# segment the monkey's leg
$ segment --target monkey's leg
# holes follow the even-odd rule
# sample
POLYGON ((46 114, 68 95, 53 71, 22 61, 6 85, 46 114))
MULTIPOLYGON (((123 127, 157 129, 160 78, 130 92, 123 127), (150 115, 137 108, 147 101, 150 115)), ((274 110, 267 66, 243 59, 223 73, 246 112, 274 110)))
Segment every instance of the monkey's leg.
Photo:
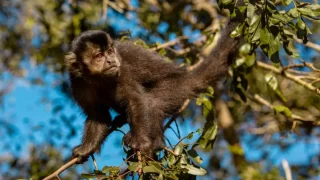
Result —
POLYGON ((85 124, 84 131, 82 139, 82 144, 74 148, 72 156, 75 157, 80 157, 78 163, 82 163, 85 162, 90 155, 96 152, 99 152, 102 144, 107 136, 111 118, 109 113, 106 113, 108 114, 97 116, 88 116, 88 117, 85 124))
POLYGON ((124 137, 124 141, 126 145, 130 147, 135 151, 140 151, 150 157, 152 157, 155 150, 164 147, 163 135, 162 114, 156 108, 157 105, 155 101, 146 94, 142 96, 131 99, 128 105, 129 115, 129 122, 131 131, 124 137))

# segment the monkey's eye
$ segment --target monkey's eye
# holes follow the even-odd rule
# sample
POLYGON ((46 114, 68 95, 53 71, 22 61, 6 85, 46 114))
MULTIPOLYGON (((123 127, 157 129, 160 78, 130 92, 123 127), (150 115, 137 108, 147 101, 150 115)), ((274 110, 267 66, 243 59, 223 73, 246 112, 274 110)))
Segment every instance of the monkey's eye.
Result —
POLYGON ((113 53, 113 49, 111 48, 110 47, 107 51, 107 54, 110 55, 113 53))
POLYGON ((103 57, 103 53, 99 53, 95 55, 95 59, 101 59, 99 58, 103 57))

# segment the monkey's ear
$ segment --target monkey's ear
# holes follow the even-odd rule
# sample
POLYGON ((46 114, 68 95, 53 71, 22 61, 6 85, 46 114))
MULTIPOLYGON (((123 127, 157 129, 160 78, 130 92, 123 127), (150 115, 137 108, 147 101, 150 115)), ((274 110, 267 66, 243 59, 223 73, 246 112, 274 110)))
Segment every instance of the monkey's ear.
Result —
POLYGON ((65 63, 68 71, 72 74, 76 76, 81 76, 82 74, 82 67, 81 63, 77 62, 76 55, 75 53, 71 52, 69 52, 65 57, 65 63))
POLYGON ((75 53, 71 52, 69 52, 65 57, 65 63, 68 69, 69 68, 72 66, 72 64, 76 62, 76 57, 75 53))

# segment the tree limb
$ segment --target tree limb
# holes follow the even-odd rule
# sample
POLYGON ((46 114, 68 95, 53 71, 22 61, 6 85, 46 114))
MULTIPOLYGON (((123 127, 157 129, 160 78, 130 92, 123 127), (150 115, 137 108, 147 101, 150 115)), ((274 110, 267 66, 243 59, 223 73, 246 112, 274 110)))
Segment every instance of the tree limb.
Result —
POLYGON ((56 177, 58 178, 59 174, 63 172, 63 171, 67 169, 77 162, 78 158, 75 158, 69 161, 69 162, 62 166, 60 168, 50 175, 44 178, 43 180, 48 180, 52 179, 56 177))

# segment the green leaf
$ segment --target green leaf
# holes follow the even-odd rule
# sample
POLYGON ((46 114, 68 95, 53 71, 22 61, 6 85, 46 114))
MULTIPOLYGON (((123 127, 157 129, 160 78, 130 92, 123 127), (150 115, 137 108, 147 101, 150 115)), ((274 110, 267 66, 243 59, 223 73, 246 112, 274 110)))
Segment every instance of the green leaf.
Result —
POLYGON ((151 170, 157 170, 155 172, 162 174, 164 173, 163 169, 159 163, 154 161, 150 161, 148 162, 149 166, 146 166, 143 168, 143 170, 145 173, 146 171, 144 171, 145 167, 147 167, 147 171, 149 169, 149 170, 153 169, 151 170))
POLYGON ((292 0, 282 0, 282 4, 286 6, 292 3, 292 0))
POLYGON ((279 36, 275 37, 277 38, 272 38, 274 37, 272 36, 271 35, 272 39, 270 39, 270 45, 268 51, 268 56, 272 62, 277 63, 281 62, 280 61, 279 56, 280 44, 279 40, 279 36))
POLYGON ((198 151, 193 150, 195 149, 190 149, 188 152, 188 154, 192 157, 193 161, 199 164, 202 164, 203 160, 197 152, 198 151))
POLYGON ((266 74, 265 76, 265 80, 267 83, 270 88, 271 86, 271 89, 276 90, 278 87, 278 82, 275 76, 274 75, 269 73, 270 74, 266 74))
POLYGON ((252 53, 252 55, 249 55, 245 56, 246 61, 245 59, 246 68, 247 67, 251 67, 255 64, 256 60, 256 58, 255 53, 252 53))
POLYGON ((133 162, 129 161, 128 163, 129 163, 128 169, 131 171, 136 171, 139 164, 137 163, 139 162, 133 162))
POLYGON ((252 18, 254 15, 255 9, 254 5, 253 5, 250 3, 248 3, 247 8, 247 17, 248 19, 252 19, 252 18))
POLYGON ((297 28, 304 30, 306 26, 304 22, 300 19, 298 19, 297 26, 297 28))
POLYGON ((165 56, 167 52, 166 51, 163 47, 162 49, 159 49, 161 50, 157 53, 160 54, 158 55, 165 56))
POLYGON ((297 9, 295 8, 290 9, 287 13, 287 15, 293 18, 298 18, 299 17, 299 13, 297 9))
POLYGON ((244 64, 245 62, 245 57, 243 56, 239 58, 238 57, 235 61, 235 65, 234 63, 235 68, 237 68, 244 64))
POLYGON ((179 158, 174 157, 176 156, 172 154, 169 154, 168 157, 168 162, 167 160, 169 167, 170 167, 176 163, 178 159, 179 158))
POLYGON ((211 150, 214 144, 216 137, 216 136, 218 132, 218 126, 216 120, 212 119, 213 122, 207 121, 205 124, 203 132, 201 136, 198 141, 197 141, 201 148, 207 150, 211 150))
POLYGON ((194 132, 189 133, 186 137, 187 139, 191 140, 193 138, 194 132))
POLYGON ((214 94, 214 90, 212 86, 208 86, 207 91, 209 95, 213 95, 214 94))
POLYGON ((251 51, 251 44, 247 43, 243 44, 239 49, 239 53, 242 55, 246 55, 250 53, 251 51))
POLYGON ((180 143, 175 147, 174 152, 176 155, 181 155, 183 151, 183 145, 184 144, 180 143))
POLYGON ((270 39, 272 35, 267 28, 264 28, 260 30, 260 40, 261 44, 264 44, 269 45, 270 39))
POLYGON ((233 1, 231 0, 222 0, 222 4, 225 5, 227 5, 231 3, 233 1))
POLYGON ((300 57, 298 53, 296 51, 294 47, 292 42, 290 41, 284 41, 283 44, 284 49, 288 55, 293 57, 298 58, 300 57))
POLYGON ((182 168, 186 168, 188 170, 188 174, 196 175, 197 176, 201 176, 206 174, 207 172, 206 170, 200 167, 199 168, 194 166, 190 164, 186 164, 188 165, 183 165, 182 168))
POLYGON ((276 112, 281 113, 288 117, 291 117, 292 115, 292 113, 290 109, 285 106, 281 105, 276 105, 275 107, 274 105, 274 110, 275 108, 276 112))
POLYGON ((96 175, 94 174, 87 174, 83 173, 82 172, 81 177, 87 179, 92 179, 96 178, 96 175))
POLYGON ((143 172, 146 173, 161 173, 157 170, 159 169, 154 168, 156 167, 150 166, 147 166, 143 167, 143 172))
POLYGON ((207 117, 212 110, 212 106, 213 108, 212 103, 209 99, 207 99, 203 101, 203 115, 206 119, 207 117))
POLYGON ((101 172, 107 174, 111 176, 116 175, 117 175, 121 172, 120 171, 119 167, 115 166, 105 166, 103 167, 101 172))
POLYGON ((277 12, 277 11, 276 7, 272 1, 268 0, 267 1, 267 9, 270 13, 274 13, 277 12))

